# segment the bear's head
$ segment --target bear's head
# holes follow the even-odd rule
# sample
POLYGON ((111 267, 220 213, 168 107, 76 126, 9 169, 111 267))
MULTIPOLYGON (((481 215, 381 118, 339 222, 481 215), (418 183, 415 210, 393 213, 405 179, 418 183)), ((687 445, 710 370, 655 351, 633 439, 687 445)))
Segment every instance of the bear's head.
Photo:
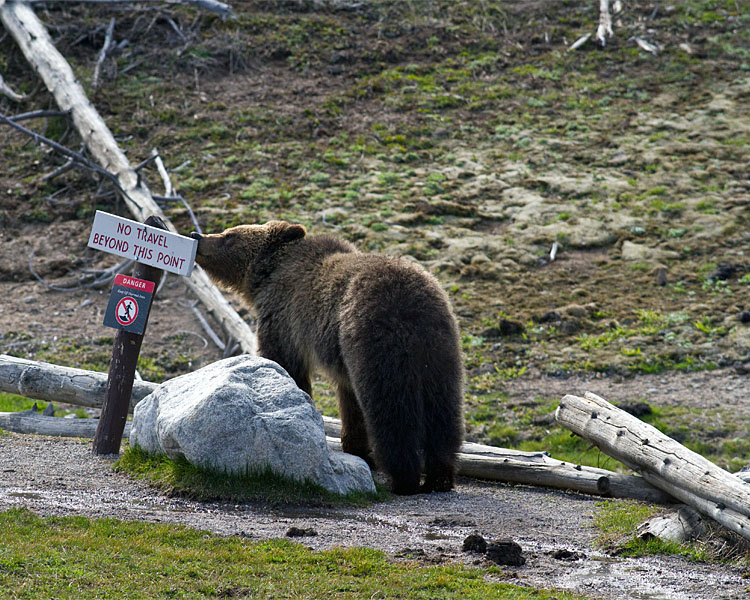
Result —
POLYGON ((307 230, 301 225, 292 224, 282 221, 271 221, 262 225, 242 225, 230 228, 221 233, 205 235, 194 232, 190 236, 199 241, 196 256, 196 262, 203 267, 212 279, 240 292, 247 292, 246 287, 250 280, 260 277, 273 270, 276 253, 286 245, 305 236, 307 230))

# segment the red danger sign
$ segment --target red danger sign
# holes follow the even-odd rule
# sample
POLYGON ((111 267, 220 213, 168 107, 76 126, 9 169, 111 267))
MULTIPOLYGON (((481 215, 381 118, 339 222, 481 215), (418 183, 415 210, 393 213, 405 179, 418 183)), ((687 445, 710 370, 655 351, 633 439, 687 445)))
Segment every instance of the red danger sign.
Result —
POLYGON ((103 324, 106 326, 127 331, 138 334, 143 334, 149 313, 151 301, 155 287, 154 282, 120 274, 116 276, 108 304, 103 324))

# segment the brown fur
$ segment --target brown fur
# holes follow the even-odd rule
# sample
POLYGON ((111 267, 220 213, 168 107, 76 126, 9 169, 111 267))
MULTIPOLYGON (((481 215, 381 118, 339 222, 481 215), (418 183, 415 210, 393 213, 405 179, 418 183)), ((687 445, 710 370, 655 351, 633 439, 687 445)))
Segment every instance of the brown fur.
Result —
POLYGON ((447 297, 435 279, 418 266, 401 259, 358 252, 350 243, 327 236, 306 237, 304 227, 274 220, 264 225, 242 225, 214 235, 193 235, 200 240, 196 260, 214 280, 238 291, 256 311, 259 354, 282 365, 302 390, 311 393, 310 373, 319 367, 336 383, 342 426, 342 449, 373 461, 390 476, 394 492, 413 493, 420 489, 420 472, 425 471, 424 491, 447 490, 454 486, 456 457, 463 435, 462 397, 463 373, 457 325, 447 297))

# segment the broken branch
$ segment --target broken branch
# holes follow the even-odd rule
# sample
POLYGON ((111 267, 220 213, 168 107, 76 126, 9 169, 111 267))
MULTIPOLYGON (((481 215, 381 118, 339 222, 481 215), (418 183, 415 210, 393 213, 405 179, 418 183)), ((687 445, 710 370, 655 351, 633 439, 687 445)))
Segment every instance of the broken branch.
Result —
POLYGON ((104 42, 95 66, 92 81, 93 90, 97 88, 99 83, 100 70, 105 59, 110 46, 111 46, 115 24, 115 20, 113 16, 110 20, 106 33, 104 42))

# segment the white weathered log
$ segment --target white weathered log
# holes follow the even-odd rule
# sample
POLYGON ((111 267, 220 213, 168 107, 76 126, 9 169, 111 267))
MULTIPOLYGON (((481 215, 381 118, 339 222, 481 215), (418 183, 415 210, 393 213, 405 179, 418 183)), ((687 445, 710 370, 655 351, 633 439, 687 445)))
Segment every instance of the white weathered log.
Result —
POLYGON ((602 469, 563 462, 541 453, 523 453, 505 449, 494 449, 483 454, 458 453, 458 471, 460 475, 476 478, 560 489, 573 490, 583 493, 615 498, 628 498, 647 502, 664 504, 674 502, 672 497, 651 485, 638 476, 616 473, 602 469))
MULTIPOLYGON (((94 438, 99 419, 57 417, 38 414, 33 409, 25 412, 0 412, 0 428, 11 432, 63 437, 94 438)), ((130 422, 125 425, 124 437, 128 437, 130 430, 130 422)))
MULTIPOLYGON (((125 204, 138 222, 143 222, 150 215, 160 216, 172 232, 177 231, 153 199, 146 185, 141 181, 100 116, 90 103, 67 61, 56 49, 43 25, 38 19, 30 6, 22 2, 6 2, 2 0, 0 4, 0 18, 5 28, 14 38, 28 61, 32 65, 54 97, 61 110, 70 111, 73 123, 90 152, 102 168, 116 176, 125 204)), ((255 337, 247 323, 243 321, 217 288, 212 284, 203 269, 196 265, 191 276, 186 279, 187 284, 223 328, 237 339, 243 351, 254 355, 256 349, 255 337)))
MULTIPOLYGON (((463 442, 458 457, 458 471, 459 475, 481 479, 570 490, 607 497, 636 499, 647 502, 666 504, 675 501, 671 496, 650 484, 639 476, 617 473, 603 469, 572 464, 557 460, 542 452, 528 452, 491 446, 470 442, 463 442)), ((323 416, 325 431, 329 439, 338 439, 341 434, 341 420, 323 416)))
POLYGON ((686 505, 680 505, 653 517, 639 526, 636 531, 639 538, 646 540, 657 538, 662 540, 680 543, 698 538, 706 532, 707 528, 703 519, 699 512, 686 505))
MULTIPOLYGON (((678 485, 647 471, 641 473, 644 480, 670 494, 675 498, 699 511, 703 515, 711 518, 728 529, 747 539, 750 539, 750 517, 741 512, 728 508, 725 504, 711 501, 688 491, 678 485)), ((750 485, 741 480, 746 485, 750 490, 750 485)))
POLYGON ((567 395, 561 401, 556 413, 556 421, 595 444, 604 452, 639 472, 646 481, 722 524, 744 537, 750 539, 750 485, 633 416, 621 410, 594 394, 586 393, 585 397, 567 395))
MULTIPOLYGON (((62 366, 13 357, 3 354, 0 357, 0 391, 16 394, 29 398, 51 402, 59 402, 92 408, 101 408, 106 389, 107 373, 98 372, 62 366)), ((158 384, 142 381, 134 381, 130 404, 130 413, 137 402, 156 388, 158 384)))

